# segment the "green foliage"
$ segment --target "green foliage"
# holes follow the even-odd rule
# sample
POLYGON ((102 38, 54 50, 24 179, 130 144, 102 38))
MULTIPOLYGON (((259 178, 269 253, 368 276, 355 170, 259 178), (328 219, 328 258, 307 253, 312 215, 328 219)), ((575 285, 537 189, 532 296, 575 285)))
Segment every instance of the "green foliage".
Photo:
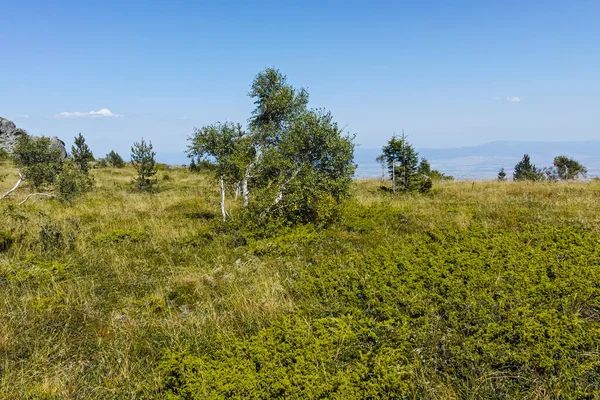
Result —
POLYGON ((497 179, 500 181, 506 181, 506 175, 507 175, 503 167, 501 167, 500 171, 498 173, 497 179))
POLYGON ((0 161, 4 161, 9 159, 9 155, 8 152, 3 149, 0 149, 0 161))
MULTIPOLYGON (((4 268, 0 267, 0 277, 2 277, 8 282, 13 285, 17 285, 27 287, 37 287, 49 284, 49 283, 64 280, 70 277, 69 271, 72 267, 67 264, 56 261, 48 261, 37 258, 30 254, 26 259, 16 264, 4 268)), ((38 303, 39 306, 38 311, 43 311, 39 309, 42 305, 38 303)), ((49 307, 44 307, 47 311, 49 307)))
POLYGON ((93 168, 101 169, 103 168, 107 168, 109 167, 109 163, 108 163, 106 158, 98 158, 100 159, 96 159, 93 165, 93 168))
POLYGON ((75 163, 83 173, 87 174, 89 170, 89 163, 95 160, 92 152, 89 147, 85 141, 85 139, 81 133, 74 139, 74 144, 72 147, 72 153, 73 159, 75 163))
MULTIPOLYGON (((341 204, 333 224, 292 224, 284 220, 261 220, 240 211, 224 224, 213 214, 219 201, 212 174, 172 168, 169 190, 149 197, 131 193, 126 184, 136 173, 131 167, 120 171, 94 170, 97 186, 73 207, 42 201, 22 207, 11 201, 0 201, 0 229, 15 238, 11 249, 0 254, 0 356, 1 362, 0 398, 238 398, 349 398, 471 399, 598 398, 600 377, 600 247, 598 182, 572 182, 567 185, 532 184, 517 182, 454 182, 441 185, 430 195, 391 196, 381 192, 379 180, 357 180, 353 185, 354 198, 341 204), (39 237, 42 223, 47 226, 43 247, 39 237)), ((15 174, 12 166, 2 165, 0 171, 15 174)))
POLYGON ((378 398, 389 399, 407 397, 414 389, 414 379, 412 367, 408 362, 406 347, 399 343, 407 338, 407 329, 377 322, 371 319, 357 321, 352 316, 322 318, 310 321, 300 318, 283 318, 247 341, 224 339, 218 349, 212 354, 199 357, 183 353, 168 353, 159 368, 163 381, 162 393, 167 399, 237 398, 263 399, 282 398, 378 398), (396 349, 375 346, 378 341, 392 338, 400 344, 396 349))
POLYGON ((126 164, 122 157, 119 154, 113 150, 111 150, 106 156, 105 158, 108 165, 109 165, 113 168, 124 168, 126 164))
POLYGON ((77 239, 77 232, 78 228, 77 224, 67 224, 54 221, 45 221, 40 226, 38 237, 39 237, 38 241, 41 248, 44 252, 57 251, 72 250, 77 239))
POLYGON ((0 253, 5 252, 6 252, 10 249, 14 242, 14 238, 10 232, 6 231, 0 231, 0 253))
POLYGON ((34 189, 39 189, 53 184, 55 180, 62 170, 64 160, 60 150, 52 147, 49 138, 43 137, 34 139, 28 135, 20 135, 14 150, 14 155, 18 166, 25 177, 31 184, 34 189))
POLYGON ((193 173, 199 172, 200 169, 196 163, 195 159, 196 158, 192 157, 190 163, 188 167, 189 171, 193 173))
POLYGON ((259 147, 265 148, 279 143, 282 133, 288 129, 291 122, 306 111, 309 97, 308 93, 305 88, 297 89, 287 82, 287 77, 276 68, 267 68, 255 76, 248 94, 254 101, 255 106, 250 121, 250 128, 259 147))
POLYGON ((325 223, 334 220, 340 203, 349 196, 352 176, 356 167, 353 162, 353 136, 344 135, 330 113, 322 110, 307 110, 308 94, 305 89, 297 90, 287 82, 287 78, 276 69, 268 68, 255 76, 249 96, 255 100, 256 107, 252 114, 249 132, 245 132, 239 124, 229 123, 218 123, 195 130, 193 136, 189 138, 188 155, 192 160, 191 168, 196 169, 196 159, 206 162, 212 162, 221 186, 221 209, 224 221, 229 214, 224 206, 227 188, 232 191, 240 189, 247 219, 259 220, 258 224, 266 224, 268 220, 279 219, 291 223, 325 223))
MULTIPOLYGON (((432 181, 450 181, 454 180, 454 177, 450 175, 447 175, 437 170, 431 169, 431 165, 425 158, 421 158, 421 160, 418 166, 417 171, 421 176, 425 178, 426 182, 428 177, 432 181)), ((429 183, 429 189, 433 186, 429 183)), ((420 190, 423 192, 429 191, 428 190, 420 190)), ((383 155, 379 157, 384 157, 383 155)))
POLYGON ((131 243, 139 243, 144 242, 149 239, 149 234, 145 231, 130 229, 121 229, 119 230, 115 230, 105 234, 99 235, 96 239, 97 242, 104 243, 120 243, 124 242, 131 243))
POLYGON ((156 153, 153 150, 152 142, 147 142, 142 138, 140 142, 135 142, 131 149, 131 163, 136 170, 138 175, 132 182, 134 189, 141 191, 152 191, 156 189, 157 180, 152 176, 156 175, 157 169, 155 158, 156 153))
POLYGON ((215 161, 216 168, 215 170, 217 177, 222 177, 227 183, 231 184, 240 180, 243 173, 244 166, 248 163, 248 158, 252 156, 247 134, 243 130, 240 124, 218 122, 201 128, 195 128, 193 136, 189 138, 189 143, 187 151, 188 156, 192 158, 192 162, 196 158, 202 161, 208 161, 209 158, 215 161))
MULTIPOLYGON (((466 228, 437 225, 434 229, 403 229, 387 242, 383 240, 401 220, 392 218, 385 208, 363 209, 358 204, 346 212, 361 214, 362 225, 376 219, 361 236, 347 235, 336 229, 324 233, 310 229, 297 229, 282 236, 249 244, 257 256, 275 258, 283 263, 303 260, 305 268, 293 271, 293 293, 299 300, 296 316, 282 317, 250 337, 218 337, 210 352, 168 352, 156 371, 162 378, 161 394, 171 399, 230 398, 437 398, 448 392, 459 398, 529 398, 540 392, 592 398, 599 393, 598 357, 593 355, 600 337, 598 316, 600 289, 595 283, 600 259, 598 231, 574 226, 528 224, 519 229, 487 229, 475 223, 466 228)), ((198 300, 193 287, 182 287, 171 296, 182 304, 198 300)))
POLYGON ((82 194, 91 188, 92 183, 91 179, 85 170, 81 169, 81 165, 78 165, 73 162, 65 162, 62 170, 55 180, 54 187, 60 200, 64 202, 69 203, 82 194))
POLYGON ((327 222, 336 218, 338 205, 349 195, 351 179, 355 169, 353 161, 353 136, 344 135, 330 113, 323 110, 307 110, 309 94, 304 88, 297 89, 288 83, 286 76, 276 69, 267 68, 255 77, 249 94, 254 100, 255 108, 250 119, 251 143, 255 148, 258 159, 253 162, 251 185, 255 191, 256 202, 250 207, 250 213, 259 218, 279 218, 292 223, 327 222))
POLYGON ((588 169, 575 160, 566 156, 558 156, 554 158, 553 165, 557 178, 561 180, 574 180, 579 178, 580 176, 585 177, 588 169))
POLYGON ((525 180, 532 181, 541 181, 544 177, 544 172, 531 163, 529 155, 525 154, 522 160, 517 163, 514 168, 513 177, 513 181, 521 181, 525 180))
MULTIPOLYGON (((406 192, 415 191, 424 193, 429 191, 432 187, 432 178, 433 172, 428 161, 423 158, 419 164, 418 153, 411 144, 407 141, 404 135, 398 138, 393 136, 383 148, 382 155, 378 158, 379 162, 383 162, 387 165, 390 179, 392 180, 392 191, 400 190, 406 192)), ((435 170, 436 177, 443 177, 444 175, 435 170)))
POLYGON ((271 217, 280 217, 293 223, 326 222, 333 220, 337 213, 336 208, 349 196, 355 167, 353 160, 354 145, 353 137, 344 135, 330 113, 318 110, 305 112, 291 123, 290 128, 281 134, 279 147, 266 152, 262 164, 257 168, 260 176, 265 169, 265 175, 278 171, 264 186, 262 192, 257 193, 257 205, 260 215, 271 217))

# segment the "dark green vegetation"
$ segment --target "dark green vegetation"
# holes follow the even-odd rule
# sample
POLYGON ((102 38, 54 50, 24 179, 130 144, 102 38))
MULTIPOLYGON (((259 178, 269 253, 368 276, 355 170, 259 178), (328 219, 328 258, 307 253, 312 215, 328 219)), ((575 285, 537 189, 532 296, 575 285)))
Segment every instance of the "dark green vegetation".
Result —
MULTIPOLYGON (((155 178, 157 171, 157 167, 155 159, 155 153, 151 142, 147 142, 142 138, 140 142, 134 143, 131 149, 131 163, 138 175, 132 180, 132 185, 135 190, 151 192, 155 189, 158 182, 155 178)), ((114 166, 118 166, 115 162, 114 166)))
POLYGON ((432 170, 429 162, 424 157, 419 161, 418 153, 414 148, 407 140, 404 134, 400 137, 393 136, 383 148, 382 154, 375 160, 381 164, 382 169, 388 169, 388 176, 392 183, 391 192, 416 192, 425 193, 430 191, 433 186, 433 181, 449 181, 455 179, 451 176, 448 176, 436 170, 432 170))
POLYGON ((228 123, 217 123, 197 129, 189 139, 188 154, 192 160, 191 171, 197 170, 196 161, 214 161, 214 170, 221 189, 221 212, 224 221, 230 215, 227 210, 226 195, 229 191, 241 194, 245 217, 260 225, 284 221, 291 224, 300 223, 328 223, 337 216, 341 203, 349 197, 354 169, 354 137, 344 134, 330 113, 320 109, 308 109, 309 94, 305 89, 297 89, 288 83, 286 76, 276 69, 268 68, 255 76, 249 95, 254 101, 255 108, 249 121, 249 130, 245 132, 240 124, 228 123))
MULTIPOLYGON (((544 180, 549 181, 569 181, 576 180, 580 178, 585 178, 587 173, 587 168, 574 159, 563 155, 555 157, 553 161, 553 165, 542 169, 537 167, 532 163, 529 155, 525 154, 522 160, 517 163, 514 168, 513 181, 540 181, 544 180)), ((498 174, 498 180, 504 180, 506 175, 503 167, 498 174)))
MULTIPOLYGON (((0 203, 0 398, 66 398, 400 398, 597 398, 600 394, 600 188, 599 182, 441 182, 427 194, 407 194, 400 196, 380 190, 378 181, 357 181, 354 198, 342 206, 337 219, 325 226, 255 227, 236 218, 223 223, 219 213, 220 191, 211 174, 178 169, 158 171, 161 190, 158 194, 132 193, 129 183, 136 173, 132 168, 91 170, 96 187, 68 204, 40 199, 17 206, 24 193, 17 193, 0 203)), ((4 163, 0 172, 9 176, 0 186, 0 193, 11 188, 17 171, 4 163)))
POLYGON ((50 139, 46 137, 34 138, 27 135, 20 135, 12 155, 12 160, 18 169, 18 180, 14 187, 0 195, 0 200, 5 198, 13 191, 19 188, 21 182, 26 182, 30 190, 30 194, 23 201, 27 201, 30 196, 43 196, 57 198, 64 202, 69 202, 91 188, 92 182, 89 176, 89 162, 94 158, 81 134, 75 138, 75 144, 72 157, 65 158, 60 148, 52 145, 50 139))
POLYGON ((115 168, 123 168, 127 165, 126 164, 122 157, 117 153, 113 150, 112 150, 106 155, 105 159, 108 166, 115 168))
POLYGON ((74 162, 83 173, 88 173, 89 167, 90 162, 94 161, 94 157, 92 152, 89 147, 85 141, 85 139, 81 133, 74 139, 74 145, 72 146, 71 153, 74 162))

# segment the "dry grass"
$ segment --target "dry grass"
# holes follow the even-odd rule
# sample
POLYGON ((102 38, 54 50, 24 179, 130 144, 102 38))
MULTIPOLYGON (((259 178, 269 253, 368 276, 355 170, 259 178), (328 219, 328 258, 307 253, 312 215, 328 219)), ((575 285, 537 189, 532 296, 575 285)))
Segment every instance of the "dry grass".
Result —
MULTIPOLYGON (((158 389, 160 377, 153 372, 165 348, 200 353, 212 348, 214 336, 251 336, 281 315, 292 313, 297 306, 289 284, 290 272, 303 265, 284 265, 277 257, 259 256, 243 246, 234 246, 224 237, 206 238, 205 234, 218 211, 218 188, 209 177, 179 169, 159 172, 160 192, 156 194, 131 193, 128 186, 134 171, 127 168, 119 170, 94 170, 95 189, 69 205, 41 198, 16 206, 26 193, 26 187, 0 203, 0 231, 9 231, 16 241, 9 251, 0 254, 0 398, 137 398, 151 396, 158 389), (54 243, 45 243, 39 233, 46 228, 60 238, 54 243)), ((565 223, 600 228, 600 183, 534 184, 490 181, 440 183, 429 195, 394 196, 379 190, 380 182, 375 179, 357 182, 355 202, 363 210, 371 208, 381 215, 403 216, 413 224, 412 229, 424 231, 480 224, 486 229, 515 227, 524 219, 541 223, 565 223)), ((0 187, 2 193, 13 185, 16 172, 11 166, 0 164, 0 175, 7 175, 0 187)), ((436 398, 452 398, 452 389, 440 387, 436 398)), ((389 225, 390 234, 398 228, 389 225)))

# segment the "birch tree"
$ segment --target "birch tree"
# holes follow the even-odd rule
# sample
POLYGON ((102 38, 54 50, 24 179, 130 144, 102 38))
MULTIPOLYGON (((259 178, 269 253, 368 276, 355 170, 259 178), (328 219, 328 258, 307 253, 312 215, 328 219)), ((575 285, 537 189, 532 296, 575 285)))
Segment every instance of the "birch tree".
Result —
POLYGON ((225 202, 226 198, 226 189, 227 185, 237 185, 245 174, 245 170, 244 166, 249 164, 254 155, 253 148, 247 134, 242 128, 240 124, 216 122, 218 123, 194 129, 194 134, 188 139, 189 143, 187 153, 189 157, 204 160, 213 160, 217 166, 215 170, 221 193, 221 210, 224 221, 227 217, 227 214, 225 202))

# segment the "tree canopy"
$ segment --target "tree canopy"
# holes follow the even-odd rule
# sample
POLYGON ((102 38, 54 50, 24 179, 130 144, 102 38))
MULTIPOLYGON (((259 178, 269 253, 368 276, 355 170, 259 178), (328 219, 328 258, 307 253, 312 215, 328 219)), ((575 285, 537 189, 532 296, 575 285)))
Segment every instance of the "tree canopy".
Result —
POLYGON ((404 134, 399 137, 393 136, 382 149, 382 156, 378 160, 384 159, 388 169, 390 178, 392 182, 392 190, 426 192, 432 187, 431 168, 429 163, 425 158, 419 163, 418 153, 410 143, 406 139, 404 134))
POLYGON ((537 181, 542 180, 544 176, 543 171, 531 163, 530 157, 528 154, 524 154, 522 160, 517 163, 514 168, 513 176, 513 180, 518 181, 528 180, 531 181, 537 181))
POLYGON ((249 120, 248 131, 244 131, 239 123, 218 123, 195 129, 193 134, 188 140, 188 157, 214 161, 216 168, 216 174, 221 183, 222 199, 222 211, 225 217, 225 185, 242 192, 243 203, 248 212, 259 218, 283 218, 293 222, 310 222, 332 217, 335 213, 334 209, 350 192, 351 180, 355 167, 353 161, 354 137, 343 133, 330 113, 321 109, 308 109, 308 92, 303 88, 297 89, 287 82, 287 77, 275 68, 268 68, 256 75, 248 94, 254 101, 255 107, 249 120), (331 206, 324 212, 324 203, 331 206))

